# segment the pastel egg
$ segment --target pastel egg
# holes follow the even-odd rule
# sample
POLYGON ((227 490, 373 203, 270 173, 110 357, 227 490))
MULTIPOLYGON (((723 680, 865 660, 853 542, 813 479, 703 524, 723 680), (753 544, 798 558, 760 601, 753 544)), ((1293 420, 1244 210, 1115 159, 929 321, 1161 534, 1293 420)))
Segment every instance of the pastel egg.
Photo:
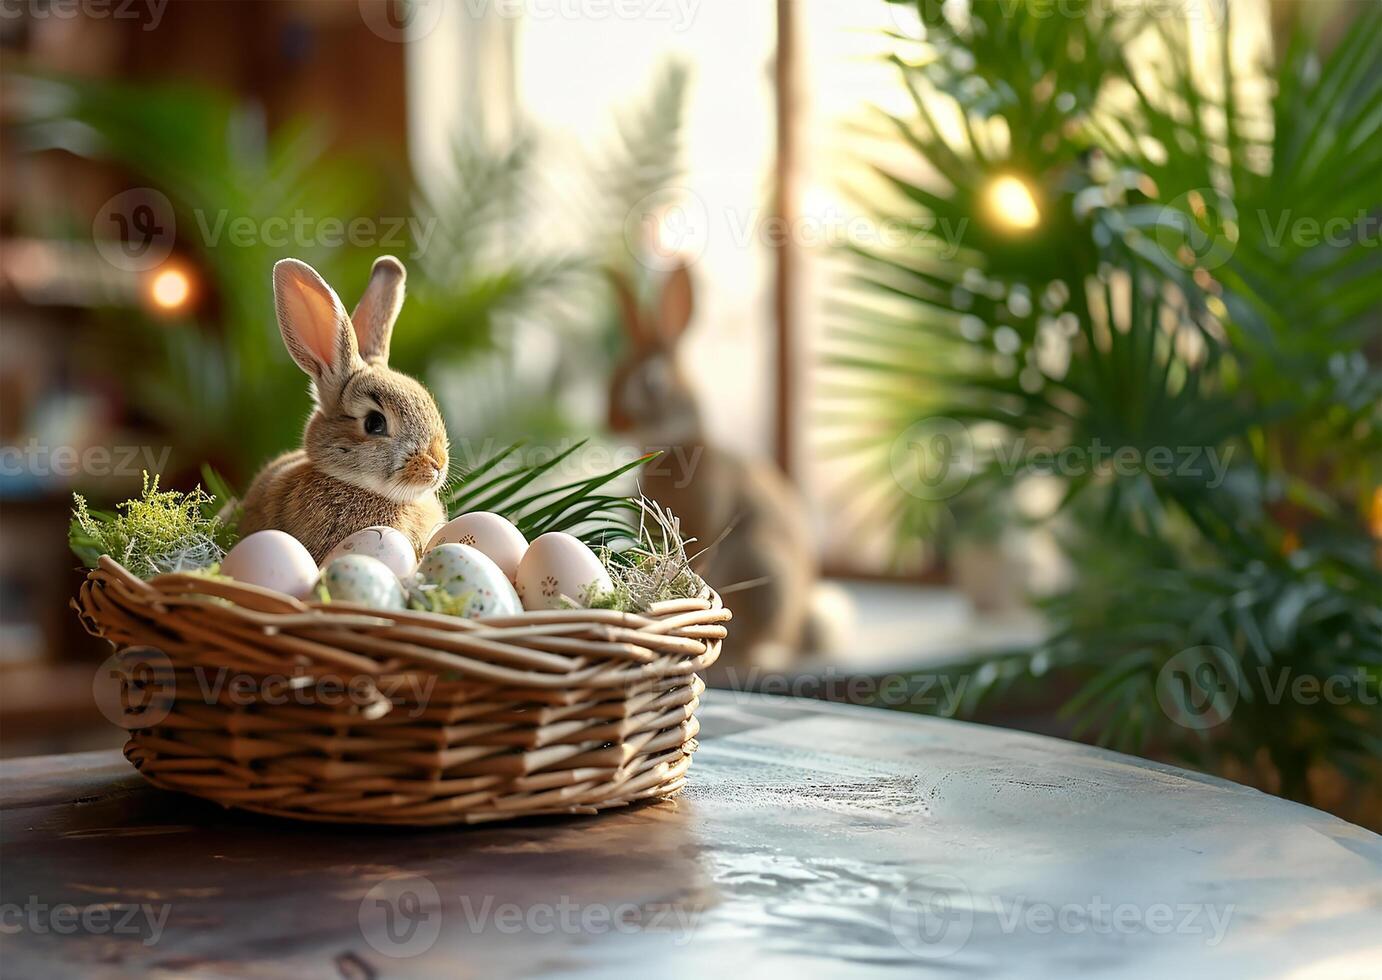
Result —
POLYGON ((476 548, 497 564, 511 582, 514 578, 520 561, 527 549, 528 542, 514 524, 500 515, 488 512, 471 512, 459 516, 444 525, 434 533, 427 546, 427 551, 446 543, 459 543, 476 548))
POLYGON ((398 576, 382 560, 362 554, 347 554, 329 561, 320 579, 332 601, 355 603, 385 609, 403 609, 406 604, 406 597, 398 576))
POLYGON ((579 605, 587 604, 595 594, 611 591, 612 585, 608 572, 596 554, 578 539, 564 532, 548 532, 532 542, 519 565, 517 577, 517 590, 525 609, 534 610, 562 608, 570 602, 579 605))
POLYGON ((308 597, 312 592, 318 577, 318 569, 310 553, 295 537, 278 530, 262 530, 248 535, 232 547, 221 562, 220 573, 238 581, 260 586, 300 598, 308 597))
POLYGON ((497 564, 475 547, 457 543, 444 543, 428 552, 418 567, 418 573, 424 582, 444 589, 453 596, 468 597, 463 614, 468 618, 515 615, 523 611, 523 607, 513 586, 497 564))
POLYGON ((363 555, 379 560, 399 578, 405 578, 415 571, 417 560, 413 547, 406 535, 394 528, 386 526, 371 526, 351 534, 334 547, 322 564, 323 569, 336 558, 352 555, 363 555))

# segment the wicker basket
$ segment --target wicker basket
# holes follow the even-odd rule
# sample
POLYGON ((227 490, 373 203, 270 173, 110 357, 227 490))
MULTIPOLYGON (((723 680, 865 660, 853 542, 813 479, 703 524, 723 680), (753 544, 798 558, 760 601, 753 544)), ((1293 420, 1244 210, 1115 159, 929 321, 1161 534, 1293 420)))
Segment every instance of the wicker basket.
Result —
POLYGON ((124 754, 151 783, 234 807, 297 819, 374 824, 429 825, 478 822, 541 814, 585 813, 676 793, 684 783, 699 729, 695 714, 703 686, 696 673, 715 663, 730 615, 716 595, 662 603, 643 614, 574 609, 477 620, 347 605, 306 603, 258 587, 190 575, 164 575, 145 582, 104 557, 73 602, 87 630, 108 640, 140 669, 122 671, 121 711, 130 734, 124 754))

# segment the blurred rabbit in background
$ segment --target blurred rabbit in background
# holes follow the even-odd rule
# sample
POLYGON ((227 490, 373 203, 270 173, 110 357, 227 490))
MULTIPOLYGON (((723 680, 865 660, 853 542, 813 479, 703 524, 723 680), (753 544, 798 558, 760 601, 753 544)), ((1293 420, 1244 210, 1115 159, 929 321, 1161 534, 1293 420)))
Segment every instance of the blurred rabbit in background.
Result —
POLYGON ((631 281, 619 271, 609 274, 630 345, 612 376, 608 421, 613 432, 632 435, 645 450, 663 453, 640 471, 641 491, 680 518, 683 535, 697 539, 690 552, 708 549, 695 563, 696 571, 723 596, 735 615, 713 680, 726 680, 725 670, 782 667, 804 655, 832 646, 824 638, 838 633, 841 608, 836 589, 822 594, 817 582, 817 562, 806 509, 800 495, 771 461, 747 460, 707 443, 697 400, 678 362, 678 345, 692 318, 694 306, 691 278, 685 263, 668 273, 652 305, 640 306, 631 281))

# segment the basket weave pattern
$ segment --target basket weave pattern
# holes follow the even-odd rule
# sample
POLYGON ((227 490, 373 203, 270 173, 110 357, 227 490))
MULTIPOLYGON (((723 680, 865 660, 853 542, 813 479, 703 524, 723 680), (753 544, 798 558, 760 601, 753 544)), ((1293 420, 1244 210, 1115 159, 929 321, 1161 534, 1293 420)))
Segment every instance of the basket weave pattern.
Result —
POLYGON ((582 813, 675 793, 684 784, 699 727, 695 715, 703 685, 696 675, 717 659, 730 615, 716 595, 661 603, 642 614, 572 608, 476 621, 426 613, 385 611, 340 603, 306 603, 247 584, 174 573, 144 582, 107 557, 86 579, 74 604, 87 629, 141 660, 141 682, 122 681, 128 758, 151 783, 243 809, 307 820, 414 825, 469 823, 541 814, 582 813))

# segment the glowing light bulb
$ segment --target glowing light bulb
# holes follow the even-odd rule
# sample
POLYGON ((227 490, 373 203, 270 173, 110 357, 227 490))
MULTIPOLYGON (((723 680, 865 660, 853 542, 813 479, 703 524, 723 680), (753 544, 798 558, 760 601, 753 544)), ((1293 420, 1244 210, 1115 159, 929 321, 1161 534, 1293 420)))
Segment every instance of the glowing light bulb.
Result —
POLYGON ((1019 178, 1011 175, 1003 175, 993 179, 986 190, 986 199, 990 212, 999 224, 1013 231, 1026 231, 1037 227, 1040 221, 1040 213, 1035 199, 1027 184, 1019 178))
POLYGON ((163 311, 172 312, 182 308, 188 301, 191 295, 192 285, 189 276, 181 269, 169 267, 161 270, 151 279, 148 289, 148 297, 155 307, 163 311))

